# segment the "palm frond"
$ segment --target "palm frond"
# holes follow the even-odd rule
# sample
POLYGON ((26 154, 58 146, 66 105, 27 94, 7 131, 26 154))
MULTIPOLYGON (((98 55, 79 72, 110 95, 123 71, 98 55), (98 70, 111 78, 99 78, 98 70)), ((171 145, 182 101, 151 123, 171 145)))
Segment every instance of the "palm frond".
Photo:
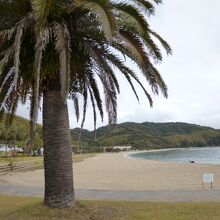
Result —
POLYGON ((73 6, 88 10, 95 15, 96 15, 98 20, 101 25, 100 27, 102 28, 105 34, 106 39, 111 42, 113 35, 115 27, 114 26, 114 22, 111 6, 109 1, 107 0, 76 0, 73 2, 73 6))
MULTIPOLYGON (((168 98, 168 88, 166 84, 161 76, 159 72, 150 62, 149 60, 148 62, 149 66, 150 66, 149 70, 152 74, 153 75, 155 76, 157 84, 159 85, 161 91, 165 98, 168 98)), ((155 91, 156 94, 158 94, 158 91, 155 91)), ((153 89, 155 88, 153 87, 152 87, 153 89)), ((156 89, 158 88, 156 87, 155 87, 156 89)))
POLYGON ((90 98, 92 105, 93 111, 93 115, 94 121, 93 119, 94 123, 94 131, 95 135, 94 136, 94 142, 96 138, 96 126, 97 120, 96 107, 93 94, 91 89, 89 87, 90 98))
POLYGON ((18 85, 16 91, 16 93, 15 91, 10 99, 10 106, 9 110, 10 116, 10 122, 12 122, 13 118, 15 115, 16 109, 17 109, 20 96, 20 90, 21 78, 19 77, 18 81, 18 85))
POLYGON ((106 59, 109 59, 110 62, 117 67, 120 72, 122 72, 128 81, 138 101, 139 101, 139 98, 136 91, 134 86, 131 80, 131 77, 138 83, 144 92, 148 99, 149 103, 152 108, 153 104, 153 101, 150 95, 146 90, 143 85, 138 78, 134 72, 126 66, 123 63, 119 58, 114 55, 110 53, 109 52, 107 56, 106 54, 106 59))
POLYGON ((103 112, 102 101, 100 95, 100 94, 97 83, 93 75, 94 75, 92 71, 88 70, 87 71, 87 78, 89 83, 89 87, 90 87, 93 93, 93 95, 96 101, 96 104, 98 108, 100 115, 101 119, 103 120, 104 113, 103 112))
POLYGON ((105 58, 109 60, 121 73, 123 73, 130 85, 138 101, 139 101, 139 98, 134 86, 131 80, 130 75, 135 75, 132 70, 131 70, 123 64, 124 63, 120 60, 121 59, 109 51, 105 54, 105 58))
POLYGON ((45 25, 47 20, 47 18, 51 9, 52 5, 54 1, 55 0, 32 0, 32 3, 35 16, 39 32, 45 25))
POLYGON ((97 50, 96 51, 96 47, 90 45, 90 53, 92 54, 90 54, 92 58, 96 61, 96 63, 99 67, 101 69, 107 73, 105 74, 108 74, 111 79, 111 80, 114 84, 115 88, 116 88, 118 93, 120 93, 120 89, 118 81, 112 69, 106 61, 102 56, 103 55, 98 53, 100 52, 97 50))
MULTIPOLYGON (((13 58, 14 65, 6 76, 6 77, 1 86, 1 92, 5 83, 9 77, 9 76, 13 76, 13 81, 12 81, 7 93, 1 105, 1 109, 4 108, 6 108, 5 105, 8 100, 8 99, 12 93, 12 92, 16 92, 17 88, 18 81, 19 75, 20 55, 22 40, 24 32, 25 26, 25 19, 24 19, 17 23, 16 28, 15 34, 14 41, 13 45, 4 53, 5 57, 1 60, 0 65, 0 73, 2 72, 5 65, 8 64, 10 57, 12 60, 12 55, 14 55, 14 60, 13 58)), ((10 107, 8 110, 10 111, 10 107)), ((12 100, 13 102, 13 97, 12 100)))
POLYGON ((114 84, 112 80, 109 76, 105 71, 100 70, 100 72, 99 77, 102 83, 104 91, 105 99, 106 110, 108 114, 108 118, 110 126, 111 125, 115 125, 117 122, 117 95, 116 90, 114 84))
POLYGON ((70 98, 72 98, 74 106, 76 118, 78 123, 80 115, 79 108, 79 102, 78 98, 76 94, 75 94, 70 98))
POLYGON ((162 2, 162 0, 152 0, 157 4, 161 4, 162 2))
POLYGON ((0 39, 10 41, 16 29, 16 27, 13 27, 10 29, 0 31, 0 39))
POLYGON ((0 111, 4 110, 3 111, 5 112, 9 112, 10 106, 10 99, 12 94, 14 90, 14 85, 12 82, 9 86, 9 87, 4 93, 4 97, 2 101, 1 100, 0 111))
POLYGON ((1 39, 1 37, 9 41, 12 39, 13 35, 15 35, 13 44, 8 47, 7 49, 2 52, 3 57, 0 61, 0 75, 1 75, 4 68, 9 62, 13 55, 14 55, 14 59, 15 71, 18 75, 19 67, 19 59, 21 46, 22 40, 23 35, 25 31, 33 22, 33 14, 31 13, 30 12, 27 16, 15 24, 15 27, 8 30, 2 31, 0 37, 1 39))
POLYGON ((14 53, 14 47, 12 46, 10 47, 5 51, 4 52, 4 56, 0 61, 0 75, 1 75, 4 69, 4 68, 9 62, 11 60, 14 53))
POLYGON ((166 51, 168 55, 169 54, 172 55, 172 50, 168 43, 159 35, 155 32, 151 30, 149 30, 149 33, 153 35, 153 36, 157 38, 166 51))
POLYGON ((140 33, 143 35, 144 35, 144 33, 148 31, 149 27, 149 25, 147 21, 139 9, 134 6, 124 2, 122 3, 116 3, 112 6, 120 12, 120 16, 122 16, 122 19, 118 20, 121 22, 119 22, 120 28, 126 29, 127 27, 132 29, 134 28, 140 33))
POLYGON ((145 52, 143 43, 140 40, 138 36, 131 32, 126 31, 124 30, 120 30, 120 36, 121 34, 123 40, 126 41, 126 45, 121 44, 120 46, 119 44, 120 49, 129 57, 136 62, 146 78, 149 82, 152 88, 152 91, 156 94, 158 94, 158 86, 159 86, 164 96, 167 97, 167 87, 164 82, 165 81, 161 81, 162 78, 157 70, 153 66, 150 61, 149 58, 148 54, 145 52))
POLYGON ((144 36, 141 36, 143 40, 145 46, 149 53, 150 57, 152 57, 156 63, 157 63, 161 62, 163 58, 162 59, 162 55, 161 52, 159 48, 154 42, 149 35, 145 34, 144 36))
POLYGON ((79 140, 79 145, 80 147, 80 143, 82 134, 82 129, 83 129, 86 117, 87 109, 88 93, 87 89, 88 89, 86 82, 85 81, 83 95, 84 100, 83 109, 83 116, 81 124, 81 128, 80 130, 79 137, 78 142, 79 140))
POLYGON ((31 120, 30 122, 31 126, 30 130, 31 136, 31 145, 33 145, 34 141, 36 126, 37 119, 38 115, 39 99, 39 95, 40 77, 41 66, 43 54, 44 50, 45 52, 46 47, 49 42, 50 38, 50 31, 48 27, 47 27, 43 29, 42 28, 40 32, 36 32, 36 39, 37 37, 35 48, 35 69, 34 82, 32 90, 33 90, 31 109, 31 120))
POLYGON ((71 40, 70 34, 67 27, 67 26, 63 21, 62 24, 58 23, 55 23, 53 26, 53 32, 55 40, 55 46, 57 51, 58 51, 60 63, 60 74, 61 94, 64 102, 66 102, 67 96, 69 92, 70 80, 70 60, 71 46, 70 48, 71 40))
POLYGON ((5 77, 1 84, 0 91, 0 95, 2 91, 9 78, 13 76, 14 74, 14 67, 12 67, 8 72, 5 77))
POLYGON ((149 15, 154 15, 155 9, 152 3, 146 0, 134 0, 134 1, 139 7, 143 8, 145 12, 149 15))
POLYGON ((21 27, 19 27, 15 36, 15 41, 14 43, 15 47, 14 58, 14 72, 15 72, 14 77, 14 81, 13 83, 16 91, 17 86, 17 84, 19 73, 20 57, 20 53, 22 40, 23 32, 23 28, 21 27))

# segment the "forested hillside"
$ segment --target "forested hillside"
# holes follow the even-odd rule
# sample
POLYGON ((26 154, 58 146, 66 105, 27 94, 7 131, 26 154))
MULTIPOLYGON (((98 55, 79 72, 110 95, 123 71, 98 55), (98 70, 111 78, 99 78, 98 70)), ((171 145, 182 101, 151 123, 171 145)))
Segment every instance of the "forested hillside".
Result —
MULTIPOLYGON (((125 123, 119 124, 113 129, 108 126, 102 127, 96 130, 96 139, 94 142, 94 138, 95 134, 94 131, 83 130, 82 132, 81 145, 85 147, 96 147, 120 145, 130 145, 134 148, 139 149, 164 148, 185 147, 212 146, 220 145, 220 131, 209 127, 204 127, 202 126, 184 123, 152 123, 148 122, 142 123, 136 123, 129 122, 125 123)), ((78 136, 81 129, 77 128, 71 130, 71 136, 74 141, 75 145, 77 145, 78 136)))
MULTIPOLYGON (((126 123, 118 124, 115 128, 111 128, 108 126, 98 128, 96 132, 96 139, 94 141, 95 132, 83 129, 80 144, 78 141, 80 130, 79 128, 71 129, 71 136, 73 145, 75 148, 82 147, 86 150, 95 151, 101 151, 103 146, 129 145, 136 149, 168 148, 180 147, 215 146, 220 145, 220 130, 218 130, 208 127, 184 123, 149 123, 151 122, 137 123, 128 122, 126 123)), ((4 120, 0 124, 0 143, 5 144, 15 144, 23 147, 27 147, 29 143, 29 121, 23 118, 16 116, 10 128, 4 120)), ((38 124, 35 145, 36 143, 36 148, 43 146, 42 137, 42 126, 38 124)))
MULTIPOLYGON (((2 120, 0 123, 0 143, 2 144, 15 145, 22 147, 28 147, 30 140, 30 135, 29 131, 30 121, 21 117, 17 116, 16 116, 13 121, 11 125, 10 126, 7 120, 2 120)), ((41 125, 37 125, 36 136, 35 142, 35 146, 36 148, 41 147, 43 146, 42 135, 42 127, 41 125)))

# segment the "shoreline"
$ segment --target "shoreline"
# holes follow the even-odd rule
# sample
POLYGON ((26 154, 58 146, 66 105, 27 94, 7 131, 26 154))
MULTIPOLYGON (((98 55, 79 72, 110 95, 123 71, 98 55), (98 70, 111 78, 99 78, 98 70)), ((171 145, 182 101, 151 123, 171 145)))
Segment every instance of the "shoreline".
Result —
MULTIPOLYGON (((165 151, 169 151, 177 149, 187 149, 185 148, 167 148, 165 149, 157 149, 145 150, 139 151, 141 150, 137 151, 131 151, 127 152, 127 154, 125 153, 124 157, 126 157, 132 159, 138 159, 142 160, 142 159, 146 160, 148 159, 140 158, 135 158, 130 156, 130 155, 135 154, 143 153, 146 152, 146 153, 151 152, 158 152, 165 151)), ((156 159, 155 161, 157 161, 156 159)))
MULTIPOLYGON (((158 152, 158 153, 167 151, 188 150, 196 150, 212 148, 219 148, 220 150, 220 146, 208 146, 204 147, 197 147, 179 148, 175 148, 157 149, 148 150, 136 151, 132 151, 128 152, 125 154, 124 155, 125 158, 141 160, 145 160, 161 162, 169 163, 186 164, 191 163, 188 161, 195 161, 194 163, 202 165, 220 165, 220 161, 209 162, 209 161, 204 162, 200 161, 202 162, 198 161, 201 159, 196 158, 198 159, 197 161, 192 158, 190 158, 184 161, 185 160, 169 160, 151 159, 145 157, 133 156, 131 155, 133 155, 145 153, 158 152)), ((216 158, 213 160, 217 159, 220 159, 220 158, 216 158)))

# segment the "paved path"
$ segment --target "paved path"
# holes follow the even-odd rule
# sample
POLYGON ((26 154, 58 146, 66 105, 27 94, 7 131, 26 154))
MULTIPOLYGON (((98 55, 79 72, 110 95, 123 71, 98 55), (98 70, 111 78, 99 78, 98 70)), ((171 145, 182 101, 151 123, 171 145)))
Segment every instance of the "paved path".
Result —
MULTIPOLYGON (((184 191, 185 190, 179 191, 172 190, 164 191, 122 191, 100 190, 86 190, 76 189, 76 195, 77 199, 88 200, 102 200, 125 201, 137 201, 160 202, 185 202, 189 201, 200 202, 220 202, 220 190, 198 190, 188 191, 190 190, 184 191)), ((43 197, 44 189, 41 187, 26 187, 6 184, 0 183, 0 194, 12 195, 35 196, 39 197, 43 197)))

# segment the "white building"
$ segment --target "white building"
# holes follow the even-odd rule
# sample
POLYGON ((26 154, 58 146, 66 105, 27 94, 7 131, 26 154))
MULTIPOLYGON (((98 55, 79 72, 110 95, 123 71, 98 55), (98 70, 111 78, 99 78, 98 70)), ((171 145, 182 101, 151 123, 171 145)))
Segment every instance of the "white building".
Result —
POLYGON ((115 150, 119 150, 123 151, 127 150, 131 150, 131 146, 113 146, 112 148, 115 150))

